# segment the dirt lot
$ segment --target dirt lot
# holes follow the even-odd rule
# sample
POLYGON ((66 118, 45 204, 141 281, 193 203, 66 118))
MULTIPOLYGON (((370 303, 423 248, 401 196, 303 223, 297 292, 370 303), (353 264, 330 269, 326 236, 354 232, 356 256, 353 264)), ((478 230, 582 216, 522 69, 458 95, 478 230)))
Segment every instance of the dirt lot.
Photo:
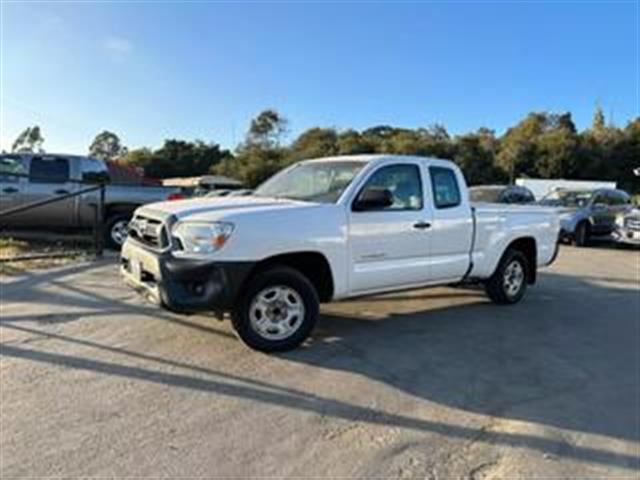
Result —
POLYGON ((245 349, 235 338, 229 325, 204 316, 180 317, 149 307, 120 282, 113 260, 97 264, 85 264, 3 280, 1 317, 0 477, 32 476, 310 477, 501 478, 520 476, 575 478, 611 476, 637 478, 640 454, 640 252, 593 248, 580 250, 566 247, 553 267, 546 269, 524 303, 511 308, 489 305, 480 291, 455 289, 424 290, 326 306, 314 339, 305 349, 271 357, 245 349))

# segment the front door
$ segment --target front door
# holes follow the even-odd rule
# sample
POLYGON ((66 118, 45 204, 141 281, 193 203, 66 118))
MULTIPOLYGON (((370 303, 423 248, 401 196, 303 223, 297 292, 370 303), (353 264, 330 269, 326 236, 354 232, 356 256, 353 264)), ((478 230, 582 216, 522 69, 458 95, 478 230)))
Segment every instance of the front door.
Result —
POLYGON ((350 280, 351 293, 356 294, 419 284, 428 281, 429 275, 428 271, 430 214, 424 200, 424 187, 420 164, 415 161, 382 166, 372 173, 358 193, 350 208, 349 228, 351 273, 350 280), (363 211, 354 210, 354 206, 368 189, 384 190, 390 194, 391 202, 387 206, 370 208, 363 211))
POLYGON ((597 235, 609 234, 613 230, 616 213, 616 209, 614 205, 614 200, 610 192, 606 191, 599 191, 593 199, 591 210, 592 210, 592 232, 597 235))
MULTIPOLYGON (((20 175, 26 175, 27 171, 25 165, 24 159, 19 155, 13 155, 9 154, 0 156, 0 212, 6 211, 19 205, 22 199, 23 187, 27 179, 20 175)), ((10 228, 15 225, 20 214, 8 216, 4 218, 0 218, 0 226, 10 228)))

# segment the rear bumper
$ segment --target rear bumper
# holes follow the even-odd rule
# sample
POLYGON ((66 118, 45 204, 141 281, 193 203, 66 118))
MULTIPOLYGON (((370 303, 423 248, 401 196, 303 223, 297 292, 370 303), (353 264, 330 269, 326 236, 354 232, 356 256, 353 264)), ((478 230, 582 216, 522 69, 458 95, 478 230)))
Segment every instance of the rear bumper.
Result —
POLYGON ((132 240, 127 240, 123 246, 121 253, 120 271, 125 282, 152 302, 169 310, 179 312, 193 312, 231 309, 244 281, 253 267, 254 262, 222 262, 177 258, 169 252, 159 253, 150 250, 132 240))

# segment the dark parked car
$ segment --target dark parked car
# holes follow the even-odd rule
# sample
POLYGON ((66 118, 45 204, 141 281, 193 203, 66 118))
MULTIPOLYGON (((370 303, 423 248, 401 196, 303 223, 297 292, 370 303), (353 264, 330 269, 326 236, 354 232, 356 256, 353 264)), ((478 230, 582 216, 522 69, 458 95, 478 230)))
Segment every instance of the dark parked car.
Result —
POLYGON ((471 202, 494 203, 517 204, 530 204, 535 202, 535 198, 533 194, 528 188, 515 185, 509 185, 505 186, 499 185, 488 185, 484 186, 474 186, 469 189, 471 202))
MULTIPOLYGON (((79 191, 99 182, 110 182, 110 174, 105 162, 92 158, 62 154, 2 154, 0 158, 0 212, 26 204, 79 191)), ((0 220, 0 227, 12 229, 20 228, 54 230, 70 230, 87 229, 93 226, 99 193, 95 191, 78 196, 74 196, 8 216, 0 220)), ((119 248, 126 238, 128 221, 137 207, 149 203, 183 197, 178 188, 157 186, 108 184, 105 189, 104 219, 105 227, 105 243, 112 248, 119 248)))
POLYGON ((614 189, 599 189, 595 190, 558 190, 549 194, 541 200, 540 205, 556 207, 561 220, 561 239, 568 241, 573 241, 578 246, 587 245, 590 239, 595 236, 604 236, 612 234, 615 228, 617 216, 633 207, 631 198, 625 191, 614 189))

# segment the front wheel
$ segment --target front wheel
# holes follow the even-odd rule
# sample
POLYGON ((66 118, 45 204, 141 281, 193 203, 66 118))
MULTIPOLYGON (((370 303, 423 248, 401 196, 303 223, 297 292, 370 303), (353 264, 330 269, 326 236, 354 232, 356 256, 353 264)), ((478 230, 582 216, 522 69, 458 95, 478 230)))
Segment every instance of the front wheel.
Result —
POLYGON ((306 277, 294 269, 283 267, 276 267, 258 274, 252 278, 231 315, 233 327, 242 341, 251 348, 265 352, 286 351, 296 348, 307 339, 314 327, 319 313, 319 300, 316 290, 306 277))
POLYGON ((120 250, 126 239, 128 234, 128 226, 131 215, 127 214, 117 214, 108 218, 105 225, 104 237, 107 248, 114 250, 120 250))
POLYGON ((496 270, 486 283, 485 288, 488 296, 494 303, 501 304, 513 304, 519 302, 523 297, 526 291, 529 265, 525 255, 516 250, 508 250, 501 260, 496 270))
POLYGON ((590 232, 588 223, 585 220, 577 225, 575 233, 575 246, 582 247, 587 246, 589 242, 590 232))

